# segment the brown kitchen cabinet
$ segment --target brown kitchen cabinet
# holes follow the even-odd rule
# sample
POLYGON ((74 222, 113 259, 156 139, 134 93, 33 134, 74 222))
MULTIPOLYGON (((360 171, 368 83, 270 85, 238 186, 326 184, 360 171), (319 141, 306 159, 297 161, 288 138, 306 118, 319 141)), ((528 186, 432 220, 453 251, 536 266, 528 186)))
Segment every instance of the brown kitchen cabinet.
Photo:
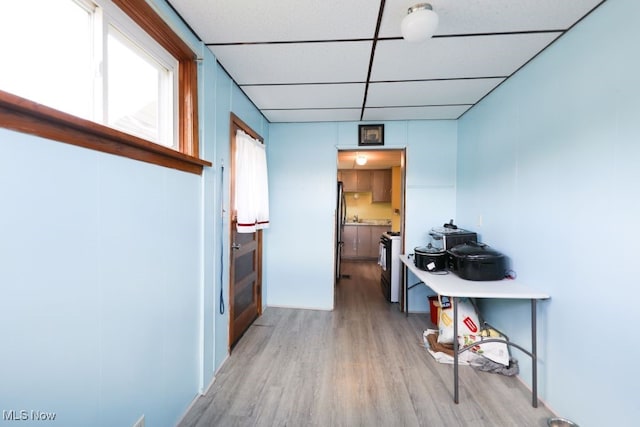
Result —
POLYGON ((343 190, 346 192, 367 192, 371 191, 371 172, 368 170, 345 170, 338 170, 338 180, 343 181, 343 190))
POLYGON ((357 170, 357 192, 367 192, 372 191, 372 186, 371 171, 367 170, 357 170))
POLYGON ((361 260, 377 260, 379 252, 379 243, 381 234, 390 230, 390 226, 366 225, 344 225, 343 240, 344 244, 342 252, 342 257, 346 259, 361 260))
POLYGON ((357 192, 357 170, 340 170, 337 178, 343 182, 343 190, 346 192, 357 192))
POLYGON ((342 257, 345 258, 352 259, 357 258, 358 254, 358 228, 361 226, 353 225, 345 225, 342 235, 343 246, 342 249, 342 257))
POLYGON ((381 226, 370 226, 371 236, 370 253, 369 251, 370 256, 376 259, 378 258, 379 252, 380 237, 384 233, 391 230, 391 227, 387 225, 381 226))
POLYGON ((371 250, 372 244, 372 239, 371 226, 358 226, 358 252, 357 254, 359 258, 370 258, 374 257, 371 250))
POLYGON ((392 178, 391 169, 383 169, 381 170, 375 170, 371 171, 372 189, 372 202, 391 202, 391 196, 392 178))

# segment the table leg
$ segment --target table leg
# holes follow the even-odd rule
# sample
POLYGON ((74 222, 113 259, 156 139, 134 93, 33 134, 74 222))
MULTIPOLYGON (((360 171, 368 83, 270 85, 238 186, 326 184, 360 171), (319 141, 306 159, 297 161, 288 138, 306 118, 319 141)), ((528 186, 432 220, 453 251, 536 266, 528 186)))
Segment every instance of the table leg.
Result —
POLYGON ((537 379, 537 332, 536 299, 531 299, 531 313, 532 335, 532 406, 537 409, 538 406, 537 379))
POLYGON ((454 296, 451 300, 453 307, 453 341, 454 363, 454 401, 457 405, 459 402, 459 388, 458 367, 459 357, 458 350, 459 352, 458 333, 458 298, 454 296))
POLYGON ((408 307, 408 278, 409 272, 408 267, 404 264, 404 269, 403 280, 404 296, 403 294, 404 305, 405 317, 408 317, 409 312, 408 307))

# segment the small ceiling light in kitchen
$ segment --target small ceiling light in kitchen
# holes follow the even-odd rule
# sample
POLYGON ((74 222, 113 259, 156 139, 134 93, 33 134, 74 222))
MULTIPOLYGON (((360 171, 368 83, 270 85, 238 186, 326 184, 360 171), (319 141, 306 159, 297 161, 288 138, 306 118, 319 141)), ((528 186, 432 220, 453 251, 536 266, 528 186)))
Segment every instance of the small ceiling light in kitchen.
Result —
POLYGON ((367 158, 366 156, 362 154, 358 154, 355 159, 355 161, 358 165, 362 166, 366 164, 368 159, 367 158))
POLYGON ((410 42, 422 42, 432 37, 436 30, 439 22, 438 15, 432 10, 432 6, 428 3, 419 3, 409 8, 408 13, 401 22, 401 32, 404 39, 410 42))

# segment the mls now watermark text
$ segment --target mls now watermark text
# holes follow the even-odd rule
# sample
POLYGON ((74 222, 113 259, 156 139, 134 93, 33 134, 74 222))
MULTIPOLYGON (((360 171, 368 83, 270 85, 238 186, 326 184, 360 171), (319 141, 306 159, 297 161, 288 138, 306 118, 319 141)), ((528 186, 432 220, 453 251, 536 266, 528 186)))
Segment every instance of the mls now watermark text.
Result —
POLYGON ((2 410, 2 417, 3 421, 25 421, 29 420, 42 421, 54 421, 56 417, 56 412, 49 412, 38 410, 26 410, 2 410))

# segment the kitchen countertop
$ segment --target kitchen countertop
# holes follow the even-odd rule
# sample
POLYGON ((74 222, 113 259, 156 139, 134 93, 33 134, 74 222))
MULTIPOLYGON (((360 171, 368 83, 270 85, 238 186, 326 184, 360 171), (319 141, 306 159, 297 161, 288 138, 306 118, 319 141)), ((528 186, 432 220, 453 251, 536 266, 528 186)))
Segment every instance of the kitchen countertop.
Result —
POLYGON ((361 226, 391 226, 391 220, 381 219, 363 219, 358 222, 353 222, 348 221, 344 224, 346 225, 361 226))

